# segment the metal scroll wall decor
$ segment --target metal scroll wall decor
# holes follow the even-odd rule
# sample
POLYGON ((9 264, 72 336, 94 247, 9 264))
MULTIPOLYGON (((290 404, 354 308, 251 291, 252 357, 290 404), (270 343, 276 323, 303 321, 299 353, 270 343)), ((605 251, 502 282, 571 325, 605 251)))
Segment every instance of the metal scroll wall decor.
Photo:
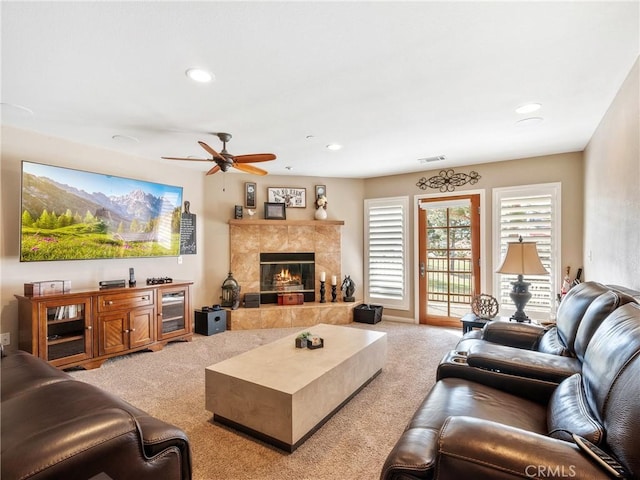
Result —
POLYGON ((472 171, 468 174, 462 173, 455 173, 453 169, 448 169, 446 170, 441 170, 438 175, 430 177, 429 179, 422 177, 416 185, 422 190, 426 190, 427 187, 440 190, 440 192, 450 192, 454 191, 456 187, 462 186, 466 184, 476 184, 481 177, 477 172, 472 171))

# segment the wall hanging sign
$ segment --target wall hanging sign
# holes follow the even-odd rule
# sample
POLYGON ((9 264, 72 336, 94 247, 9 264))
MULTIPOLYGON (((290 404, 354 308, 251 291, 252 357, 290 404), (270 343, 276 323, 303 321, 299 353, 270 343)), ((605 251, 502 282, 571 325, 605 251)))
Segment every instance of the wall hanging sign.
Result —
POLYGON ((184 212, 181 213, 180 234, 180 255, 189 254, 197 254, 196 237, 196 215, 190 212, 190 201, 184 201, 184 212))
POLYGON ((287 208, 306 208, 306 188, 274 187, 269 187, 267 190, 268 202, 275 203, 284 203, 287 208))
POLYGON ((472 170, 469 174, 461 173, 455 173, 453 169, 446 170, 441 170, 438 175, 429 178, 421 177, 416 186, 425 191, 427 187, 440 190, 440 192, 453 192, 456 187, 462 186, 468 184, 474 185, 482 177, 476 172, 472 170))

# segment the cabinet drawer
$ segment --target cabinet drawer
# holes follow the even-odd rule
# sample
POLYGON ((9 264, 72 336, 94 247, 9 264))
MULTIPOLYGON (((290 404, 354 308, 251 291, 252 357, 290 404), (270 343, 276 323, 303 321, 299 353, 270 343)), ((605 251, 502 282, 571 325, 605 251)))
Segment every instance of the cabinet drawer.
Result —
POLYGON ((154 305, 154 290, 138 290, 133 292, 124 292, 108 294, 103 294, 98 296, 98 312, 108 312, 126 309, 131 309, 143 306, 149 306, 154 305))

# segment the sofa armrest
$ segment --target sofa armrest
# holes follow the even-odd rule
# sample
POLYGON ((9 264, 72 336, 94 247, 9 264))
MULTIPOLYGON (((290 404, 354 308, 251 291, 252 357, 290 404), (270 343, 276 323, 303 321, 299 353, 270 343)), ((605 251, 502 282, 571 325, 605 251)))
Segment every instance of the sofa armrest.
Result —
POLYGON ((498 345, 486 342, 479 342, 471 346, 467 354, 467 361, 470 366, 478 368, 500 372, 509 375, 515 375, 558 383, 581 370, 581 363, 577 358, 567 357, 526 350, 503 345, 498 345))
POLYGON ((504 373, 499 371, 473 367, 468 364, 466 357, 454 350, 445 355, 437 368, 436 380, 447 378, 458 378, 468 380, 498 389, 521 397, 525 396, 530 399, 546 406, 551 396, 558 386, 558 382, 504 373))
POLYGON ((494 321, 486 324, 482 331, 482 339, 489 342, 530 350, 535 350, 541 338, 547 330, 546 328, 538 325, 529 324, 514 322, 508 322, 494 321))
POLYGON ((607 478, 605 471, 586 456, 575 444, 490 421, 476 418, 459 416, 448 418, 439 433, 437 458, 437 479, 442 480, 458 480, 462 478, 486 479, 531 478, 562 478, 599 479, 607 478))

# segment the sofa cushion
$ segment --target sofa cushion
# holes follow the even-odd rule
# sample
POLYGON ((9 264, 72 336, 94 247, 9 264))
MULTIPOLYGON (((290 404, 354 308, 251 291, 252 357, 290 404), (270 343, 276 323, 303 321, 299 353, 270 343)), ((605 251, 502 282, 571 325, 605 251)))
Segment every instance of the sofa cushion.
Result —
POLYGON ((538 351, 544 353, 555 355, 566 356, 571 356, 569 349, 564 345, 558 335, 558 331, 557 327, 552 327, 541 337, 538 347, 538 351))
POLYGON ((557 334, 561 343, 572 353, 574 350, 574 344, 577 331, 584 314, 592 302, 600 295, 610 290, 609 288, 598 282, 588 281, 573 287, 562 300, 557 311, 557 334))
POLYGON ((574 433, 586 438, 595 444, 600 444, 604 436, 603 427, 593 415, 589 408, 582 385, 582 378, 580 374, 576 373, 561 383, 552 395, 549 404, 547 422, 550 436, 567 441, 572 441, 571 433, 574 433))
POLYGON ((617 308, 627 303, 634 302, 634 298, 622 292, 608 291, 597 297, 588 307, 581 321, 577 331, 574 347, 574 353, 582 362, 584 359, 584 354, 591 338, 604 319, 617 308))

